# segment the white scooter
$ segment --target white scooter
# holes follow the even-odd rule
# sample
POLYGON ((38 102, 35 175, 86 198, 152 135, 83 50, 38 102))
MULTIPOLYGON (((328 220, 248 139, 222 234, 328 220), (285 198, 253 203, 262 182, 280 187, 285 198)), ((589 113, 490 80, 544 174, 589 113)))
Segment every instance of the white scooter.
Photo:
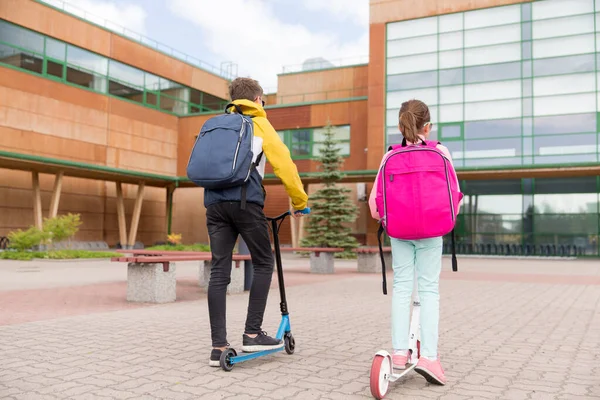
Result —
POLYGON ((405 370, 398 370, 397 374, 393 368, 392 356, 387 351, 383 350, 378 351, 373 360, 370 373, 370 387, 372 395, 377 399, 383 399, 389 390, 390 382, 395 382, 409 373, 416 367, 420 356, 420 302, 417 287, 417 278, 415 273, 415 283, 413 291, 413 307, 411 319, 409 338, 409 354, 408 363, 405 370))

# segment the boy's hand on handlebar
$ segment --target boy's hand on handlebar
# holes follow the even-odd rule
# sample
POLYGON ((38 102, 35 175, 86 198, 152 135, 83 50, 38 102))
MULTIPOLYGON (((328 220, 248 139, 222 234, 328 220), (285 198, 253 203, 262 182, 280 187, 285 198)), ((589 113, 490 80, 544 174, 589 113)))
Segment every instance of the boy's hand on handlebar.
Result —
POLYGON ((291 209, 291 215, 295 218, 300 218, 310 213, 310 209, 308 206, 307 208, 300 210, 291 209))

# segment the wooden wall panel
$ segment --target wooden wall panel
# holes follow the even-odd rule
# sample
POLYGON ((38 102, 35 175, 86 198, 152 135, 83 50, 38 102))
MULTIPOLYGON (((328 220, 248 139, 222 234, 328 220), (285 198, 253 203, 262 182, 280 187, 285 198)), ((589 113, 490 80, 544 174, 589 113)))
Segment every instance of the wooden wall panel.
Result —
POLYGON ((277 100, 279 104, 289 104, 303 102, 312 102, 362 96, 367 96, 367 81, 368 67, 364 65, 324 70, 280 75, 278 75, 278 83, 277 100))
POLYGON ((200 188, 180 188, 175 190, 174 197, 174 205, 172 227, 172 232, 182 234, 182 241, 187 244, 198 243, 209 243, 205 216, 206 210, 204 206, 204 191, 200 188))
POLYGON ((178 130, 178 144, 177 175, 180 176, 186 176, 186 169, 188 160, 195 141, 195 138, 199 133, 204 123, 215 115, 201 115, 203 116, 184 117, 179 119, 178 130))
POLYGON ((395 21, 407 20, 437 15, 466 11, 476 9, 500 6, 524 2, 529 0, 424 0, 370 0, 370 24, 377 24, 395 21))
MULTIPOLYGON (((267 195, 265 205, 265 214, 268 216, 274 216, 279 215, 289 209, 289 198, 283 185, 276 185, 266 187, 267 195)), ((283 224, 280 231, 280 236, 279 236, 281 244, 289 245, 292 242, 291 237, 291 225, 288 217, 283 224)))
POLYGON ((268 109, 267 113, 268 118, 276 130, 296 129, 310 126, 311 118, 311 107, 307 105, 308 106, 302 106, 268 109))
POLYGON ((91 51, 137 67, 157 75, 211 94, 223 98, 227 98, 227 80, 158 51, 129 39, 94 25, 88 22, 32 0, 1 0, 0 5, 0 18, 91 51))
MULTIPOLYGON (((7 68, 0 67, 0 150, 29 154, 175 176, 177 171, 178 121, 177 117, 138 105, 7 68)), ((118 240, 116 208, 110 201, 115 197, 115 184, 81 179, 64 178, 59 213, 78 212, 82 214, 83 226, 76 240, 105 240, 113 246, 118 240), (108 223, 116 229, 104 229, 108 223), (108 201, 110 208, 105 208, 108 201)), ((18 228, 26 228, 33 223, 33 215, 31 174, 27 172, 2 170, 0 177, 0 214, 7 214, 0 222, 0 236, 18 228)), ((166 189, 146 188, 139 230, 141 240, 157 241, 165 239, 166 227, 165 215, 166 189)), ((40 174, 43 206, 46 217, 54 180, 52 175, 40 174)), ((128 216, 130 218, 137 187, 126 185, 128 216)))

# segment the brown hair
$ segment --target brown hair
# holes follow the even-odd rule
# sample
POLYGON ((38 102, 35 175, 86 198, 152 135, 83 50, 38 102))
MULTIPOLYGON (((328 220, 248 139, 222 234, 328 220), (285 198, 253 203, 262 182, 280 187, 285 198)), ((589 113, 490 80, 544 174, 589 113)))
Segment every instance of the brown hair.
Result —
POLYGON ((254 101, 258 97, 263 95, 263 89, 256 80, 249 78, 243 78, 239 77, 232 81, 229 86, 229 93, 232 101, 243 99, 254 101))
POLYGON ((407 142, 414 143, 419 143, 419 136, 425 124, 431 121, 429 108, 426 104, 419 100, 414 99, 403 103, 399 113, 399 123, 401 132, 407 142))

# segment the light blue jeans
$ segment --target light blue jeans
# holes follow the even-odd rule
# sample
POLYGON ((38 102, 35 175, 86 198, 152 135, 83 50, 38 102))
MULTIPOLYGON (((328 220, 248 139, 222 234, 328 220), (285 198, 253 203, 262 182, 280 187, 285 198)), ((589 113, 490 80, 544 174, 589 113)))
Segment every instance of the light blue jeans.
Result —
POLYGON ((439 295, 439 282, 442 260, 442 237, 423 239, 424 240, 405 240, 391 239, 394 278, 393 287, 392 310, 392 340, 393 348, 397 350, 408 350, 409 343, 410 308, 415 276, 415 268, 418 278, 418 292, 421 304, 420 315, 421 330, 420 334, 421 346, 421 355, 430 358, 436 358, 438 353, 439 295))

